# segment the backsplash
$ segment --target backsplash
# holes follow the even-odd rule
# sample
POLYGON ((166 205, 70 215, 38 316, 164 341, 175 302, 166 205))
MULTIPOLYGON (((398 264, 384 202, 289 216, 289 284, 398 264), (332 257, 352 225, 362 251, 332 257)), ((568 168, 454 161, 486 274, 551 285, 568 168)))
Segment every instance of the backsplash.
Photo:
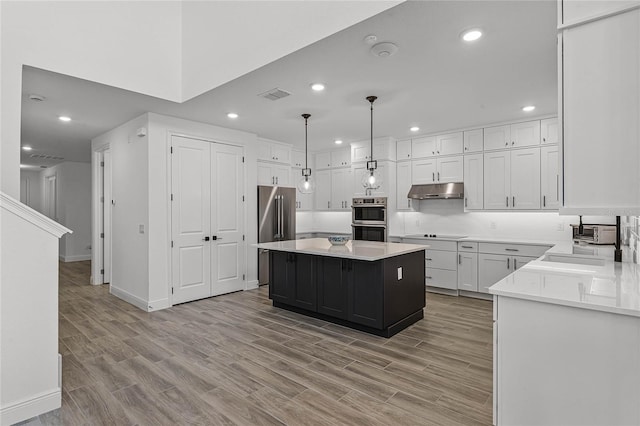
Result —
POLYGON ((621 222, 622 244, 629 246, 628 250, 630 250, 630 258, 636 263, 640 263, 640 216, 621 216, 621 222))

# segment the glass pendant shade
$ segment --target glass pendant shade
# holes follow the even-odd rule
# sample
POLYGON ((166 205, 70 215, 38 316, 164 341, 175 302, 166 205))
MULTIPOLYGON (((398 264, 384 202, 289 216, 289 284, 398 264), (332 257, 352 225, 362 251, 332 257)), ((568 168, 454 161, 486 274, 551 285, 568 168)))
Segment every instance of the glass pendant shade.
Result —
POLYGON ((378 169, 366 169, 362 176, 361 182, 364 188, 368 190, 376 190, 380 188, 383 182, 382 175, 378 169))
POLYGON ((303 194, 309 194, 314 192, 316 186, 315 179, 312 178, 310 169, 302 169, 302 175, 298 181, 297 186, 298 191, 303 194), (304 174, 308 171, 308 175, 304 174))

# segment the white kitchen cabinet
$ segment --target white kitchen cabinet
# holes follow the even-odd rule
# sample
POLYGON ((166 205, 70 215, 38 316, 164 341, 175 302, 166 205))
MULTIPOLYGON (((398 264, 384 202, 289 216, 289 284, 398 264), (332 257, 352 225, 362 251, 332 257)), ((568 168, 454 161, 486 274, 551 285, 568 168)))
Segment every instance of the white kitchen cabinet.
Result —
POLYGON ((292 154, 291 156, 292 160, 291 162, 291 166, 297 168, 304 168, 305 166, 305 152, 303 151, 296 150, 292 150, 292 154))
POLYGON ((479 154, 464 155, 464 206, 466 210, 482 210, 484 206, 484 176, 483 167, 484 161, 483 154, 479 153, 479 154))
POLYGON ((314 193, 301 193, 296 189, 296 211, 309 211, 313 210, 314 193))
POLYGON ((291 147, 288 145, 264 139, 258 139, 258 160, 261 161, 275 162, 287 164, 291 164, 291 147))
MULTIPOLYGON (((380 161, 396 161, 396 149, 397 149, 395 140, 387 137, 388 138, 376 138, 373 142, 373 159, 380 161)), ((365 162, 372 159, 371 150, 371 140, 361 141, 351 143, 351 163, 365 162)))
POLYGON ((545 119, 540 121, 540 136, 541 144, 557 144, 559 141, 559 124, 557 116, 556 118, 545 119))
POLYGON ((527 210, 540 209, 540 148, 530 148, 515 150, 484 153, 484 208, 489 210, 494 209, 504 210, 509 209, 527 210))
POLYGON ((474 129, 476 130, 465 131, 463 135, 464 153, 467 154, 467 153, 482 152, 484 148, 484 138, 483 129, 474 129))
POLYGON ((396 148, 396 153, 397 161, 410 160, 412 156, 411 152, 412 144, 411 138, 407 140, 401 140, 397 141, 396 148))
POLYGON ((396 163, 396 206, 397 210, 411 210, 414 201, 406 197, 412 185, 412 161, 404 161, 396 163))
POLYGON ((458 154, 463 154, 463 132, 457 132, 455 133, 445 134, 436 136, 436 155, 440 156, 458 154))
POLYGON ((257 161, 258 173, 258 185, 268 185, 291 186, 290 179, 290 167, 276 164, 257 161))
POLYGON ((540 144, 540 120, 534 120, 536 121, 523 122, 510 125, 511 143, 511 147, 518 148, 520 147, 535 146, 540 144))
POLYGON ((458 256, 457 279, 458 280, 457 285, 458 290, 477 292, 478 290, 478 253, 474 253, 462 251, 458 251, 458 256))
POLYGON ((412 159, 430 157, 435 155, 436 147, 436 136, 430 136, 428 137, 421 137, 412 139, 411 149, 412 159))
POLYGON ((331 170, 331 202, 330 206, 331 210, 351 210, 351 201, 353 192, 352 189, 352 172, 350 168, 339 168, 331 170))
POLYGON ((331 152, 327 151, 328 152, 322 152, 316 153, 315 158, 315 160, 316 168, 320 170, 325 169, 331 168, 332 167, 331 158, 331 152))
POLYGON ((464 173, 463 156, 451 156, 453 157, 435 158, 429 158, 421 160, 416 160, 412 161, 412 184, 418 184, 443 183, 452 182, 462 182, 464 173))
POLYGON ((340 167, 351 166, 351 149, 342 149, 341 150, 331 151, 330 155, 331 167, 340 167))
POLYGON ((315 172, 316 180, 316 188, 314 192, 315 196, 315 210, 331 210, 331 170, 319 170, 315 172))
POLYGON ((627 12, 587 22, 562 30, 558 48, 562 56, 561 61, 562 131, 561 155, 563 167, 563 188, 561 213, 569 214, 636 215, 640 213, 640 168, 638 164, 640 157, 640 82, 639 74, 640 54, 640 9, 635 9, 627 12))
POLYGON ((380 195, 388 195, 388 190, 390 182, 390 163, 386 161, 378 161, 378 165, 377 169, 382 179, 381 187, 372 191, 371 194, 367 194, 363 185, 362 184, 362 178, 366 170, 366 163, 362 163, 352 166, 352 181, 353 182, 349 188, 352 190, 353 196, 380 195))
POLYGON ((569 1, 562 1, 562 14, 561 18, 563 23, 570 23, 586 19, 590 19, 599 15, 615 12, 630 6, 638 5, 640 1, 636 0, 600 0, 578 1, 573 0, 569 1))
POLYGON ((484 128, 483 136, 484 142, 484 150, 496 150, 508 148, 511 144, 511 125, 504 125, 502 126, 496 126, 492 127, 484 128))
POLYGON ((488 293, 488 288, 506 276, 542 255, 551 246, 537 245, 514 244, 492 243, 479 243, 478 268, 478 291, 488 293))
POLYGON ((540 151, 541 159, 541 173, 540 177, 542 202, 542 209, 547 210, 556 210, 560 207, 559 190, 559 149, 557 145, 542 146, 540 151))
POLYGON ((457 275, 458 271, 457 258, 457 245, 455 241, 444 241, 430 240, 425 242, 431 247, 425 251, 426 279, 426 285, 430 287, 435 287, 450 290, 457 290, 457 275))

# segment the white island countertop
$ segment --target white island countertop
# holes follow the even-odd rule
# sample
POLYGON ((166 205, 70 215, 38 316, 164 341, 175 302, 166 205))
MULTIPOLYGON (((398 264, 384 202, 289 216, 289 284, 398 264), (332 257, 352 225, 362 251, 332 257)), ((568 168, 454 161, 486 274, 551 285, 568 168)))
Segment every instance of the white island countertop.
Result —
POLYGON ((595 246, 585 247, 567 243, 555 245, 538 259, 527 264, 489 288, 490 293, 497 295, 580 308, 640 317, 640 265, 630 262, 613 262, 613 246, 595 246))
POLYGON ((278 242, 260 243, 253 245, 260 249, 298 253, 305 254, 369 261, 375 261, 396 256, 425 250, 429 245, 423 245, 362 241, 355 241, 351 240, 344 246, 333 245, 325 238, 310 238, 312 239, 291 240, 278 242))

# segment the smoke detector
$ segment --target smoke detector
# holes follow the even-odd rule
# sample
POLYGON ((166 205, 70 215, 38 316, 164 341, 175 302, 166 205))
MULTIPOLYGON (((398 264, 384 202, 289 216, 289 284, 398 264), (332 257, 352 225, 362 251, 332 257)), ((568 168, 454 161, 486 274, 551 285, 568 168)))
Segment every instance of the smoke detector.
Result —
POLYGON ((45 97, 41 95, 35 94, 30 94, 29 97, 30 100, 36 102, 41 102, 45 100, 45 97))
POLYGON ((381 57, 388 57, 393 55, 397 52, 398 48, 394 43, 388 42, 382 42, 376 44, 371 47, 370 51, 374 56, 381 57))

